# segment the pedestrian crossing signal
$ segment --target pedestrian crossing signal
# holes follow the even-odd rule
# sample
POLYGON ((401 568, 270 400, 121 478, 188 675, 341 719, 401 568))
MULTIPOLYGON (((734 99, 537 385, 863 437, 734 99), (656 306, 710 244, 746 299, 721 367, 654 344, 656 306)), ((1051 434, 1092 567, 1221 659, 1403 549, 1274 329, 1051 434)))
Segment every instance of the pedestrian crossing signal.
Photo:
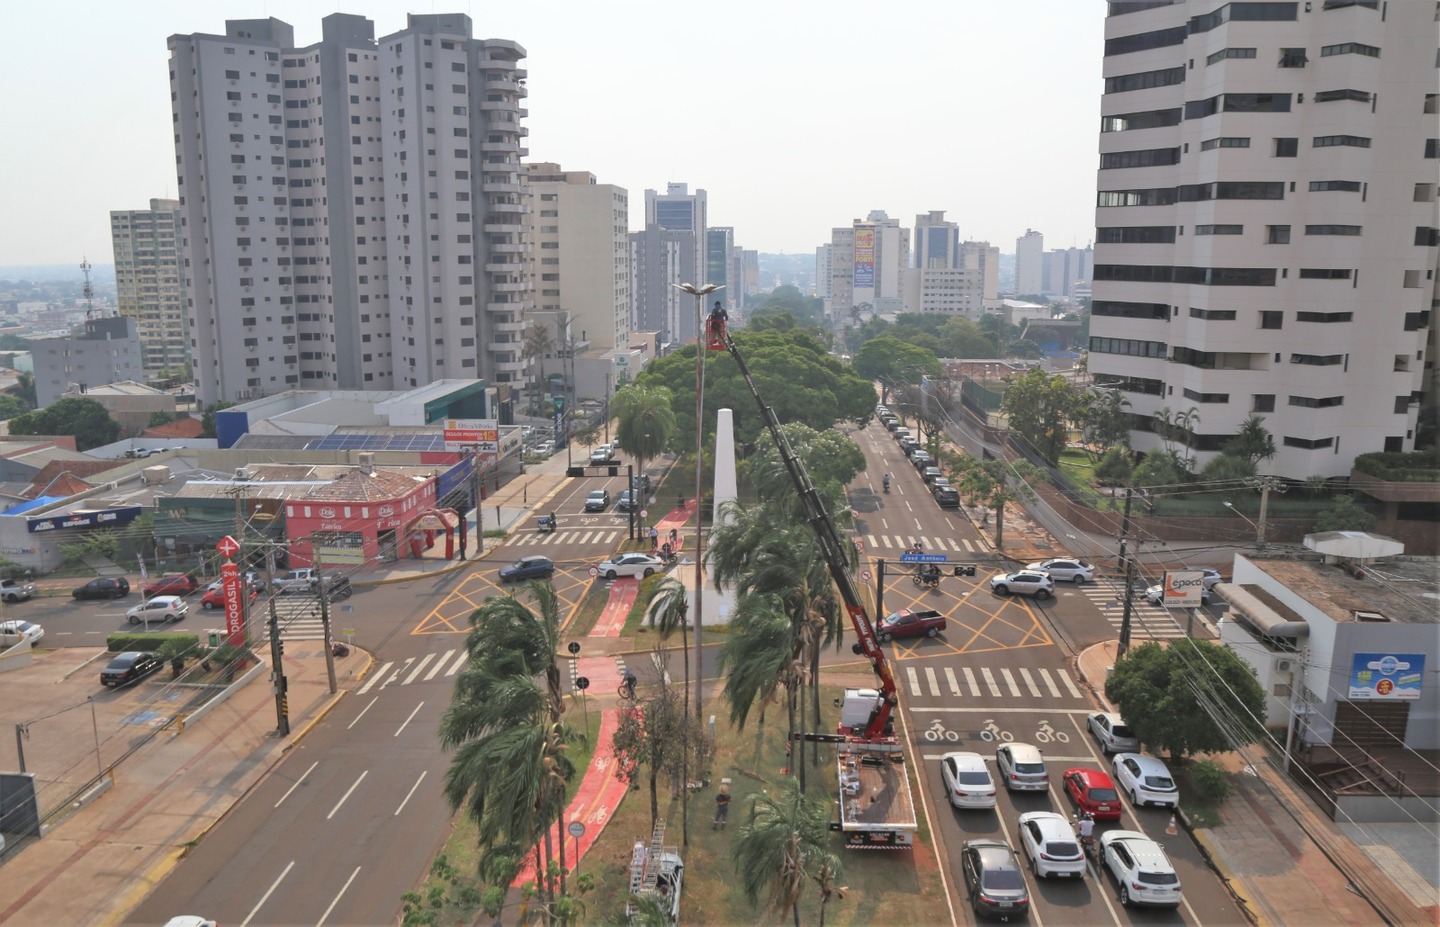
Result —
POLYGON ((976 575, 976 566, 973 564, 960 564, 953 567, 953 575, 957 577, 966 576, 972 577, 976 575))

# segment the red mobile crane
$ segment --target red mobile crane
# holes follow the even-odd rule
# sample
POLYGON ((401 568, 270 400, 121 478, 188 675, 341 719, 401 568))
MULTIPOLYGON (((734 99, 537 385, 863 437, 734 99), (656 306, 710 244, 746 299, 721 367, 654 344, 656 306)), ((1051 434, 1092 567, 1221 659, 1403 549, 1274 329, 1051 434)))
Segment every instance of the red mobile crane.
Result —
POLYGON ((724 331, 709 335, 709 349, 715 350, 717 340, 732 355, 753 397, 801 500, 807 520, 818 539, 821 551, 858 638, 854 651, 866 655, 878 680, 878 689, 847 689, 837 704, 841 710, 837 735, 819 737, 838 742, 837 765, 839 819, 830 826, 844 833, 847 848, 911 848, 917 825, 902 745, 893 733, 892 716, 898 701, 894 677, 850 575, 843 541, 800 461, 782 432, 773 409, 763 400, 733 339, 724 331))

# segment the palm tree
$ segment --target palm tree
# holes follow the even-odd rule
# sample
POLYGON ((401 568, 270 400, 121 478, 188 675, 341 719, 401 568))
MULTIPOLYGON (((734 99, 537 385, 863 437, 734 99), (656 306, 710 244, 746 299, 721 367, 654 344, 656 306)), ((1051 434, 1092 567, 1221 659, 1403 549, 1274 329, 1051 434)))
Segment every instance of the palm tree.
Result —
MULTIPOLYGON (((453 810, 463 807, 477 827, 479 845, 485 850, 503 847, 535 847, 537 870, 545 894, 550 853, 550 823, 562 821, 567 787, 576 772, 566 750, 578 735, 560 719, 565 711, 557 656, 559 640, 558 600, 550 584, 533 583, 528 587, 540 606, 538 615, 513 596, 490 599, 471 616, 471 629, 465 644, 470 661, 457 679, 453 700, 442 717, 439 730, 442 747, 455 752, 443 780, 444 793, 453 810)), ((560 891, 564 893, 564 840, 559 847, 560 891)))
POLYGON ((1272 459, 1277 451, 1273 437, 1264 426, 1264 416, 1252 413, 1242 424, 1235 437, 1226 442, 1222 453, 1246 459, 1256 466, 1262 461, 1272 459))
MULTIPOLYGON (((652 627, 657 627, 661 640, 667 639, 678 627, 682 638, 682 656, 684 665, 682 715, 684 706, 689 705, 691 688, 688 637, 688 600, 684 584, 672 576, 666 576, 658 582, 656 590, 647 609, 647 619, 652 627)), ((682 844, 688 847, 688 788, 683 793, 686 797, 682 804, 682 844)), ((652 768, 652 829, 658 816, 657 800, 654 792, 654 781, 652 768)), ((682 790, 689 777, 688 762, 682 767, 682 790)), ((686 744, 685 755, 688 761, 689 749, 686 744)))
POLYGON ((753 798, 749 817, 738 830, 731 852, 744 892, 753 905, 763 900, 767 909, 783 915, 788 909, 795 925, 799 927, 799 902, 806 880, 817 882, 821 890, 821 922, 823 926, 824 908, 834 890, 834 883, 844 877, 841 861, 830 849, 828 801, 807 799, 797 782, 792 780, 781 785, 778 799, 760 793, 753 798))
POLYGON ((654 458, 668 445, 676 427, 675 415, 671 405, 672 395, 668 388, 631 384, 616 392, 611 401, 611 412, 617 418, 616 433, 622 449, 636 457, 639 465, 636 469, 641 476, 645 471, 645 461, 654 458))
MULTIPOLYGON (((555 342, 550 329, 546 326, 532 323, 527 328, 522 345, 522 358, 529 367, 536 359, 554 351, 555 342)), ((540 375, 531 378, 532 388, 532 407, 538 406, 542 383, 540 375)))

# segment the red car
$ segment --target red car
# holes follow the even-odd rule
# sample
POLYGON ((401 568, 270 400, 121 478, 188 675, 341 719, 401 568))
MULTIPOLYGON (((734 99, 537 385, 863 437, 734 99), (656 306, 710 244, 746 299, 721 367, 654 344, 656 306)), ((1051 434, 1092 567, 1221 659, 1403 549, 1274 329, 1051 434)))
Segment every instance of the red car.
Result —
POLYGON ((897 637, 935 636, 946 629, 946 617, 936 610, 922 610, 902 609, 887 616, 876 624, 876 634, 883 643, 897 637))
POLYGON ((142 594, 146 599, 161 595, 185 596, 194 591, 198 585, 194 577, 184 573, 168 573, 143 586, 142 594))
POLYGON ((1110 776, 1101 770, 1077 767, 1066 770, 1063 775, 1064 789, 1079 812, 1089 812, 1096 821, 1118 821, 1121 816, 1121 804, 1118 792, 1110 776))
MULTIPOLYGON (((207 610, 223 609, 225 605, 223 589, 208 589, 200 599, 201 607, 207 610)), ((249 593, 249 599, 252 604, 259 593, 255 588, 251 587, 249 593)))

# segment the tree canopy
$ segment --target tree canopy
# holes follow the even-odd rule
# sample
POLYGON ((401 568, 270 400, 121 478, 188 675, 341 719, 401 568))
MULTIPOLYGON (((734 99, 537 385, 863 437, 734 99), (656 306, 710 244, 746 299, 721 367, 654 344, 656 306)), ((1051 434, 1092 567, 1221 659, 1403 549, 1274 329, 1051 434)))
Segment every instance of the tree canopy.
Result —
POLYGON ((1166 751, 1172 759, 1197 753, 1227 751, 1256 741, 1264 735, 1265 694, 1252 668, 1226 646, 1207 641, 1180 639, 1165 647, 1150 641, 1137 646, 1117 662, 1104 690, 1145 747, 1155 752, 1166 751))
POLYGON ((883 336, 866 342, 854 355, 853 366, 856 373, 869 380, 881 380, 892 384, 916 382, 921 374, 938 376, 942 370, 934 349, 888 336, 883 336))
POLYGON ((104 406, 94 400, 78 398, 65 398, 55 402, 45 408, 21 414, 10 420, 9 433, 16 435, 74 435, 77 450, 82 451, 114 442, 119 435, 120 425, 112 419, 104 406))
POLYGON ((1068 426, 1075 404, 1075 391, 1062 376, 1048 374, 1039 367, 1031 367, 1012 382, 1006 390, 1001 407, 1008 417, 1010 429, 1025 439, 1049 462, 1057 462, 1068 438, 1068 426))
MULTIPOLYGON (((797 329, 786 332, 736 332, 733 336, 765 401, 772 406, 780 422, 801 422, 820 432, 842 421, 865 422, 873 415, 875 397, 872 385, 829 353, 811 333, 797 329)), ((756 441, 764 427, 754 400, 729 353, 707 352, 705 364, 705 434, 714 435, 715 409, 733 409, 737 442, 756 441)), ((695 425, 695 345, 691 345, 649 364, 634 382, 638 385, 668 389, 675 421, 669 447, 680 453, 692 447, 695 425)))

